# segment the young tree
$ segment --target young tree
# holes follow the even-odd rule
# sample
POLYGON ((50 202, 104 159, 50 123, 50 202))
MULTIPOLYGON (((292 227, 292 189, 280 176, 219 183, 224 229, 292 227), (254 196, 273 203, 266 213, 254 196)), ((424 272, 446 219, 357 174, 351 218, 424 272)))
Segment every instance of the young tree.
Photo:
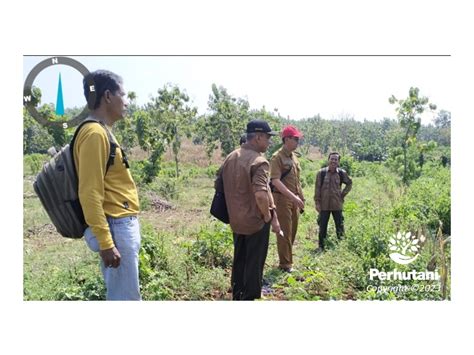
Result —
POLYGON ((203 117, 199 124, 200 135, 205 143, 208 156, 211 156, 213 150, 217 149, 217 143, 220 142, 223 157, 227 155, 235 149, 239 144, 240 137, 245 131, 247 122, 250 120, 249 105, 248 101, 244 99, 232 97, 224 87, 217 87, 214 83, 212 86, 212 93, 209 98, 208 106, 211 113, 203 117))
POLYGON ((156 177, 160 169, 161 158, 165 150, 165 146, 160 127, 153 121, 148 111, 142 110, 137 110, 133 115, 133 119, 136 123, 136 131, 139 145, 142 149, 150 154, 149 159, 144 162, 144 174, 145 172, 144 182, 148 183, 152 182, 153 178, 156 177))
POLYGON ((403 162, 403 180, 404 184, 408 184, 410 178, 409 175, 409 168, 408 153, 410 146, 415 145, 416 143, 416 136, 421 124, 421 114, 427 109, 435 110, 437 105, 430 103, 428 97, 423 97, 419 96, 419 89, 415 87, 411 87, 409 91, 409 96, 405 99, 398 100, 393 94, 389 99, 389 103, 398 105, 395 109, 399 123, 404 132, 404 138, 402 142, 403 162))
POLYGON ((120 142, 123 149, 129 154, 131 148, 137 144, 136 120, 137 116, 133 114, 139 110, 138 104, 137 106, 136 101, 137 96, 135 92, 131 91, 127 95, 129 102, 127 116, 123 119, 118 121, 114 126, 114 133, 120 142))
POLYGON ((180 90, 178 86, 168 84, 158 91, 158 96, 155 98, 151 98, 151 102, 146 106, 150 114, 152 124, 159 127, 163 138, 166 145, 171 148, 174 156, 176 171, 176 176, 179 177, 179 153, 183 137, 191 138, 192 131, 195 123, 195 118, 197 114, 197 108, 189 105, 190 98, 185 92, 180 90))

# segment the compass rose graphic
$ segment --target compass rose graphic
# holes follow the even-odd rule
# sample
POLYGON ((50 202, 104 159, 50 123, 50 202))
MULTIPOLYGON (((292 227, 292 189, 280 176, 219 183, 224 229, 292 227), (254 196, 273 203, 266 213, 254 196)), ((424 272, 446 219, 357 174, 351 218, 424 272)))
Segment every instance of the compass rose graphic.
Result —
MULTIPOLYGON (((86 83, 90 88, 90 94, 88 98, 88 105, 86 105, 80 114, 74 117, 69 120, 57 121, 50 120, 42 114, 38 112, 35 106, 35 102, 32 91, 33 83, 38 74, 45 69, 51 66, 62 64, 72 67, 80 72, 84 78, 89 74, 89 70, 81 63, 71 58, 57 56, 59 57, 52 57, 44 60, 35 66, 28 75, 25 81, 23 93, 23 103, 31 115, 41 124, 45 126, 59 126, 65 129, 77 125, 88 116, 89 112, 88 106, 92 107, 96 97, 96 93, 94 89, 94 83, 92 79, 86 83)), ((60 116, 64 116, 64 103, 62 87, 61 75, 59 73, 57 98, 56 103, 56 114, 60 116)))

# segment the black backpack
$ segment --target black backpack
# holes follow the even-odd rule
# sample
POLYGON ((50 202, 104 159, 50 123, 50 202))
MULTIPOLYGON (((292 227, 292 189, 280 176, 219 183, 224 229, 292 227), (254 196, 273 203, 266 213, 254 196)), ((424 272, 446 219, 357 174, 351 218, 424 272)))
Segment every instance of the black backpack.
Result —
MULTIPOLYGON (((110 152, 106 167, 106 173, 114 161, 116 153, 117 144, 103 122, 90 118, 81 122, 77 128, 71 143, 63 147, 50 161, 43 166, 42 170, 37 176, 33 185, 34 189, 47 213, 57 230, 63 237, 72 238, 81 238, 87 226, 79 199, 78 194, 78 178, 74 162, 73 149, 76 138, 82 126, 93 121, 100 124, 105 128, 110 145, 110 152)), ((123 151, 124 162, 128 168, 128 162, 123 151)))

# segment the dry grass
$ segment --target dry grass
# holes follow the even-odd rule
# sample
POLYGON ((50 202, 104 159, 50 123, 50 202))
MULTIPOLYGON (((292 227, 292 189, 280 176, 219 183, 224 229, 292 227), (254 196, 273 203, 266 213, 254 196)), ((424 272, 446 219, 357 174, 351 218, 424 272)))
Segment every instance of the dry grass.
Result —
MULTIPOLYGON (((210 159, 206 153, 206 149, 204 145, 194 145, 190 139, 186 139, 182 141, 180 153, 178 155, 179 162, 182 164, 191 164, 200 167, 206 167, 212 164, 220 164, 224 161, 221 155, 221 149, 219 148, 213 152, 213 153, 210 159)), ((132 160, 143 160, 148 159, 149 154, 141 149, 140 147, 133 147, 129 155, 132 160)), ((168 149, 163 156, 163 161, 168 162, 174 162, 174 156, 171 149, 168 149)))
POLYGON ((318 147, 311 146, 309 149, 308 153, 307 158, 313 161, 319 160, 323 158, 324 158, 324 156, 321 151, 318 147))

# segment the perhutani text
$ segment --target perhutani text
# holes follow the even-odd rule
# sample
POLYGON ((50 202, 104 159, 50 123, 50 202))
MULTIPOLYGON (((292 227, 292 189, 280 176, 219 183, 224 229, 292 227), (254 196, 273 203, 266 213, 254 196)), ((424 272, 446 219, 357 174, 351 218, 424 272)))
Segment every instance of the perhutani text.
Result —
POLYGON ((380 280, 439 280, 440 278, 438 271, 418 271, 414 270, 408 271, 399 271, 396 269, 387 272, 376 269, 370 269, 369 274, 371 280, 377 279, 380 280))

